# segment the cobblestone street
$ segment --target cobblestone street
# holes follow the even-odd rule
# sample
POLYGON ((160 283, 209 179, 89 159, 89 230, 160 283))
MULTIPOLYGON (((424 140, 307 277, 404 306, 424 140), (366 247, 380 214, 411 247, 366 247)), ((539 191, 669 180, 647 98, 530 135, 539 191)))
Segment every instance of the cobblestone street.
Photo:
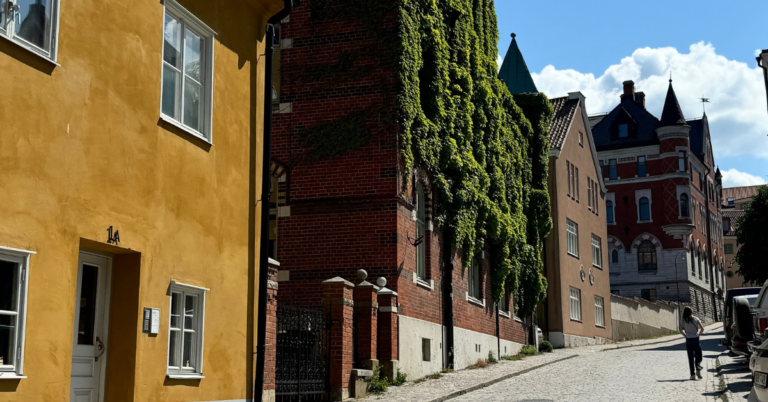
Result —
POLYGON ((638 401, 715 401, 719 393, 715 359, 724 348, 718 344, 724 335, 719 326, 702 336, 704 379, 692 382, 689 378, 684 339, 680 337, 671 342, 604 352, 595 348, 584 349, 577 358, 562 361, 459 397, 456 401, 638 401))

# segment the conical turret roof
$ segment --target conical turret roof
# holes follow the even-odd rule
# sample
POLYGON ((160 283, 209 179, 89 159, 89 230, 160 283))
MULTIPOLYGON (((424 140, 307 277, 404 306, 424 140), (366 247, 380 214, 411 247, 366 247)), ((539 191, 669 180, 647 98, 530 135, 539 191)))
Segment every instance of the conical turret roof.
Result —
POLYGON ((513 32, 511 43, 503 61, 499 74, 499 78, 504 81, 511 94, 530 93, 538 93, 538 91, 521 53, 515 38, 516 35, 513 32))
POLYGON ((670 79, 668 90, 665 101, 660 121, 657 127, 661 127, 675 125, 685 125, 686 121, 684 117, 672 85, 672 80, 670 79))

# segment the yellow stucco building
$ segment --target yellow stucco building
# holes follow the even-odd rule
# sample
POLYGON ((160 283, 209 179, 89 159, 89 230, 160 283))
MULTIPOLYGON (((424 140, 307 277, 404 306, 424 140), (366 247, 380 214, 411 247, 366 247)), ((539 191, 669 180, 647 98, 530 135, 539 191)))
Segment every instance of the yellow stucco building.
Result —
POLYGON ((253 398, 259 258, 259 241, 265 64, 262 59, 266 21, 283 8, 283 0, 211 0, 105 1, 13 0, 0 2, 0 252, 0 401, 209 401, 242 400, 253 398))

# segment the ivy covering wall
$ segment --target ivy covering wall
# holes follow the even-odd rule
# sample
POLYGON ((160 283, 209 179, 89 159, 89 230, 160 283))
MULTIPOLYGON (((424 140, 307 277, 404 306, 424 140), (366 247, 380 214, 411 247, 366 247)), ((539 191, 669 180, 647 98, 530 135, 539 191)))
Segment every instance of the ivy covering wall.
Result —
MULTIPOLYGON (((547 174, 548 128, 553 109, 544 94, 511 95, 497 76, 498 30, 493 0, 377 0, 373 9, 351 0, 312 0, 313 18, 345 18, 361 21, 366 30, 373 30, 387 57, 381 63, 390 63, 397 72, 397 113, 402 181, 406 187, 413 168, 422 167, 430 174, 438 202, 435 221, 450 238, 454 248, 463 251, 465 268, 473 256, 487 247, 491 255, 493 299, 498 300, 504 288, 513 294, 518 315, 528 316, 546 293, 546 284, 542 264, 543 240, 551 228, 549 196, 546 187, 547 174), (381 28, 382 15, 396 16, 396 29, 381 28)), ((350 149, 349 144, 360 144, 352 138, 344 138, 346 146, 330 144, 321 133, 326 125, 304 135, 306 144, 322 149, 319 154, 333 156, 350 149)), ((339 58, 347 67, 355 63, 347 55, 339 58)))

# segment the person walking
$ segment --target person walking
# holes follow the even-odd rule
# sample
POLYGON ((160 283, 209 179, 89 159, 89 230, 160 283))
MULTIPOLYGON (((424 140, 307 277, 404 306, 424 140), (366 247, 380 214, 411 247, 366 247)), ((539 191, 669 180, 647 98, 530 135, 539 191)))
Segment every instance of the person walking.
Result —
POLYGON ((680 332, 686 340, 686 348, 690 372, 690 380, 702 379, 701 372, 702 368, 701 363, 703 359, 702 355, 702 351, 700 343, 700 335, 704 332, 704 328, 699 319, 693 315, 692 309, 686 305, 683 312, 683 318, 680 325, 680 332))

